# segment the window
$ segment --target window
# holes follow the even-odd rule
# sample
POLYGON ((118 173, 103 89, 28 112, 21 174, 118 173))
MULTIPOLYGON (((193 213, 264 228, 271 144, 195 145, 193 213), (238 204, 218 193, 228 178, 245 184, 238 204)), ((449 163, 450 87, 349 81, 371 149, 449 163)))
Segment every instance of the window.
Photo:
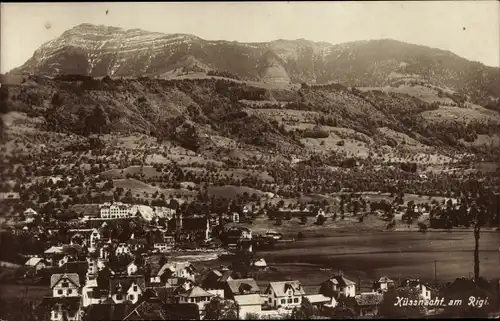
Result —
POLYGON ((68 288, 67 287, 69 286, 68 282, 62 282, 62 287, 68 288))
POLYGON ((118 301, 119 300, 122 300, 123 299, 123 295, 119 294, 118 293, 116 297, 118 301))
POLYGON ((285 304, 285 299, 281 299, 281 304, 285 304))
POLYGON ((60 291, 59 289, 57 293, 60 295, 64 294, 63 293, 63 290, 60 289, 60 291))
POLYGON ((195 299, 193 298, 191 298, 191 302, 194 303, 195 301, 195 299))
POLYGON ((290 298, 289 298, 287 303, 290 304, 292 303, 292 299, 290 298))
POLYGON ((72 294, 72 289, 68 289, 67 292, 68 296, 70 294, 72 294))
POLYGON ((129 295, 128 297, 130 301, 133 301, 135 299, 134 295, 129 295))
POLYGON ((299 302, 298 298, 294 298, 294 303, 298 303, 299 302))
POLYGON ((272 302, 272 298, 270 298, 268 300, 270 304, 272 302))
POLYGON ((137 285, 134 285, 133 287, 133 291, 136 292, 138 291, 137 285))

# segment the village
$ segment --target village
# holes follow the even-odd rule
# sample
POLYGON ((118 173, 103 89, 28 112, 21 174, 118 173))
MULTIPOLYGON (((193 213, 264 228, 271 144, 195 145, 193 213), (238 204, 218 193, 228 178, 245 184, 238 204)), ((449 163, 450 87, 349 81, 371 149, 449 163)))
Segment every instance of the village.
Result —
MULTIPOLYGON (((252 207, 229 208, 225 213, 200 216, 192 215, 184 217, 181 211, 167 207, 145 207, 117 202, 99 204, 98 213, 83 215, 67 222, 52 221, 30 208, 24 211, 25 224, 14 231, 18 237, 28 235, 35 240, 26 256, 25 273, 20 278, 24 284, 35 283, 47 285, 52 295, 44 297, 37 309, 46 319, 75 321, 79 320, 210 319, 264 319, 358 317, 368 318, 396 316, 408 313, 422 316, 454 314, 450 309, 467 308, 467 305, 459 307, 432 306, 433 300, 456 300, 475 294, 491 297, 486 315, 498 310, 499 281, 480 284, 471 279, 459 278, 444 288, 422 282, 417 278, 394 281, 389 275, 369 281, 373 283, 371 291, 364 291, 357 280, 351 280, 340 270, 319 284, 315 292, 307 291, 303 279, 269 280, 264 288, 255 281, 260 272, 274 268, 257 254, 264 240, 269 246, 283 240, 281 234, 271 231, 262 235, 253 235, 252 230, 233 225, 252 212, 252 207), (422 303, 418 306, 407 308, 395 307, 395 298, 390 295, 398 294, 422 303), (223 260, 229 264, 216 265, 223 260)), ((320 208, 315 213, 316 217, 324 216, 325 212, 320 208)))

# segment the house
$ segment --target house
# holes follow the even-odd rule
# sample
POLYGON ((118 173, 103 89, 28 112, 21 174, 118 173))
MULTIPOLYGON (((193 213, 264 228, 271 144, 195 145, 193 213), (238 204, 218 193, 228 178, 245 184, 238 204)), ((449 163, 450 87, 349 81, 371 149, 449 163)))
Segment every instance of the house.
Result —
POLYGON ((268 300, 266 304, 274 308, 289 308, 301 305, 302 297, 306 294, 301 284, 298 280, 291 281, 271 282, 264 293, 268 296, 268 300))
POLYGON ((234 299, 235 296, 238 295, 256 294, 260 293, 260 289, 256 282, 253 278, 247 278, 245 279, 235 279, 226 281, 226 285, 224 288, 224 297, 227 299, 234 299))
POLYGON ((418 290, 420 297, 424 300, 431 300, 431 292, 429 288, 423 283, 417 278, 418 279, 407 279, 403 281, 402 286, 405 287, 410 287, 415 288, 418 290))
POLYGON ((204 309, 206 304, 210 302, 210 301, 214 295, 206 291, 198 286, 196 286, 191 289, 178 295, 178 304, 184 304, 193 303, 197 304, 201 314, 203 314, 204 309))
POLYGON ((395 287, 395 282, 387 277, 383 276, 385 277, 381 277, 378 281, 374 282, 373 289, 374 292, 385 292, 391 288, 395 287))
POLYGON ((271 238, 275 240, 280 240, 283 236, 282 234, 275 231, 267 231, 265 235, 265 237, 271 238))
POLYGON ((344 277, 342 273, 335 275, 331 278, 321 284, 320 287, 319 293, 324 295, 328 297, 333 297, 339 294, 342 294, 347 297, 354 297, 356 294, 356 283, 344 277))
POLYGON ((48 313, 50 321, 61 321, 65 320, 70 321, 76 321, 80 320, 81 310, 80 297, 76 296, 71 297, 65 297, 64 299, 51 297, 47 297, 43 298, 41 302, 39 308, 43 308, 43 311, 48 313))
POLYGON ((234 279, 238 278, 238 274, 233 271, 221 266, 221 269, 212 269, 207 273, 205 275, 202 282, 203 289, 215 290, 216 289, 222 289, 226 288, 226 282, 234 279))
POLYGON ((87 279, 90 279, 96 277, 99 270, 98 265, 98 260, 94 257, 88 256, 87 259, 87 279))
POLYGON ((47 265, 44 259, 43 258, 35 257, 31 257, 25 264, 25 266, 30 267, 28 268, 34 269, 36 273, 46 268, 47 265))
POLYGON ((110 280, 109 291, 109 295, 115 304, 120 304, 128 301, 134 304, 137 303, 140 298, 146 289, 144 276, 128 276, 124 277, 120 276, 121 277, 116 277, 110 280))
POLYGON ((168 237, 164 237, 164 242, 158 242, 153 244, 153 248, 158 250, 163 253, 169 252, 174 248, 175 244, 175 238, 172 236, 166 236, 168 237))
POLYGON ((259 258, 261 259, 257 259, 253 261, 252 260, 251 266, 252 266, 258 269, 266 269, 267 267, 267 263, 264 258, 259 258))
POLYGON ((314 294, 310 295, 307 295, 306 297, 312 305, 318 308, 327 307, 332 308, 337 306, 338 302, 332 297, 327 297, 321 294, 314 294))
POLYGON ((259 294, 246 294, 244 295, 235 295, 233 299, 236 303, 238 307, 238 313, 239 319, 250 319, 249 314, 260 314, 262 311, 262 300, 259 294))
POLYGON ((78 273, 66 273, 62 274, 53 274, 51 277, 51 288, 53 293, 53 297, 72 297, 80 295, 80 279, 78 273))
POLYGON ((62 267, 57 268, 53 268, 54 273, 74 273, 78 275, 79 277, 80 284, 83 284, 85 282, 88 271, 88 265, 87 261, 73 261, 65 263, 62 267))
POLYGON ((98 287, 97 280, 96 278, 92 279, 87 279, 85 285, 82 289, 82 307, 86 307, 93 304, 99 304, 101 301, 101 292, 98 287))
POLYGON ((136 265, 134 261, 132 261, 132 262, 128 264, 126 268, 127 272, 127 275, 130 276, 136 273, 137 273, 138 269, 137 263, 136 265))
POLYGON ((52 246, 44 252, 44 256, 52 266, 58 266, 58 261, 62 258, 63 258, 65 253, 62 246, 52 246))
POLYGON ((165 288, 170 288, 174 289, 179 292, 183 292, 188 291, 194 287, 196 285, 194 281, 188 279, 182 278, 170 278, 166 280, 165 284, 165 288))
POLYGON ((341 299, 342 303, 346 306, 354 310, 358 317, 366 317, 377 316, 379 312, 379 307, 382 302, 383 298, 383 294, 375 292, 370 292, 368 293, 362 293, 353 297, 347 297, 341 299))
POLYGON ((157 273, 151 277, 151 283, 160 283, 165 280, 169 278, 183 278, 188 279, 195 282, 196 273, 196 269, 191 263, 187 262, 170 262, 163 265, 157 273))
POLYGON ((96 248, 97 246, 97 244, 101 238, 101 234, 99 230, 96 228, 94 228, 90 234, 89 236, 89 240, 88 244, 90 248, 96 248))
POLYGON ((39 215, 38 212, 37 212, 31 208, 27 208, 23 213, 23 214, 25 218, 25 222, 33 222, 38 215, 39 215))
POLYGON ((101 205, 100 206, 100 217, 105 219, 124 218, 129 218, 130 214, 130 206, 126 204, 124 204, 120 202, 114 202, 112 203, 105 203, 101 205))
POLYGON ((130 248, 128 244, 124 243, 120 243, 117 247, 115 251, 115 255, 117 256, 127 254, 125 255, 130 255, 132 254, 130 248))

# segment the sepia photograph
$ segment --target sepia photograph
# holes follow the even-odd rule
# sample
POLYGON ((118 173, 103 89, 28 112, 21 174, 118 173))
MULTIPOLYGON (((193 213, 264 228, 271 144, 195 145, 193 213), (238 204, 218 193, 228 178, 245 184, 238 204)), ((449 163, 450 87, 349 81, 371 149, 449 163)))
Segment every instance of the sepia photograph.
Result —
POLYGON ((0 321, 222 320, 500 318, 500 1, 364 1, 74 2, 0 3, 0 321))

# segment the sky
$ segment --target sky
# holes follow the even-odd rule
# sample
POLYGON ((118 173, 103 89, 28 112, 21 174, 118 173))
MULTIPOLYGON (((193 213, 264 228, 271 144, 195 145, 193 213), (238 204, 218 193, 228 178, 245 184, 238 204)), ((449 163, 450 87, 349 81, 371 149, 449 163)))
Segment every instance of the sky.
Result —
POLYGON ((469 60, 478 61, 490 66, 500 67, 500 1, 456 1, 320 2, 193 2, 161 3, 6 3, 1 3, 0 28, 1 43, 0 52, 0 72, 5 72, 21 65, 32 56, 34 51, 44 43, 60 36, 64 31, 82 23, 120 27, 128 29, 139 28, 150 31, 193 34, 207 40, 224 40, 244 42, 259 42, 280 39, 304 39, 329 42, 333 44, 352 41, 388 38, 450 51, 469 60))

